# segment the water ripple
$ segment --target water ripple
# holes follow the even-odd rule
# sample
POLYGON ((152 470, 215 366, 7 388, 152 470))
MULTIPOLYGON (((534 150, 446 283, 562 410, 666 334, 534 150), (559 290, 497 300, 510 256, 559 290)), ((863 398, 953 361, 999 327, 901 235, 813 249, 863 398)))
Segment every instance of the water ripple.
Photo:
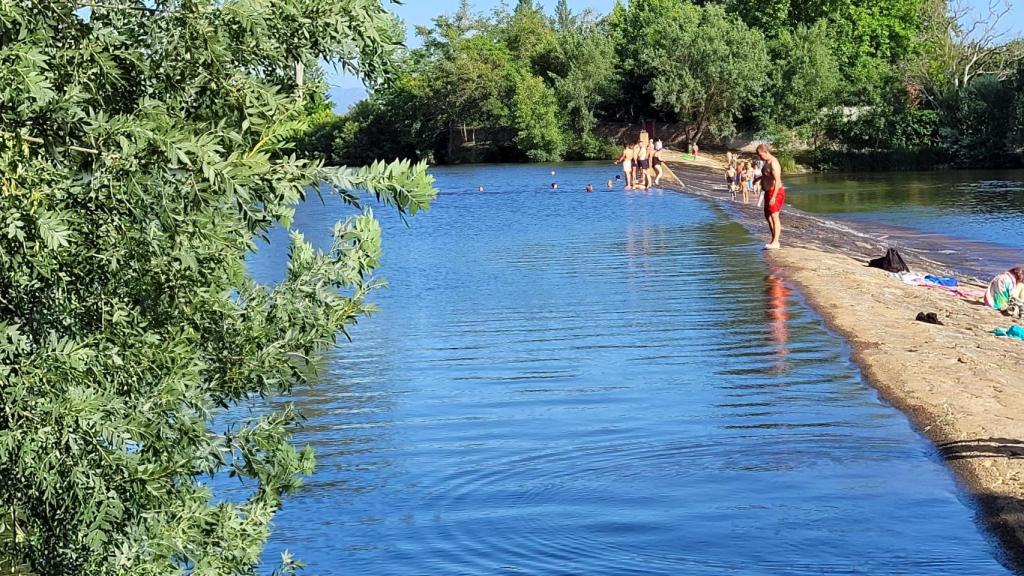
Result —
MULTIPOLYGON (((863 383, 845 345, 795 296, 781 272, 767 269, 752 238, 701 201, 678 195, 570 192, 608 177, 603 166, 559 166, 560 194, 544 189, 547 171, 530 165, 438 171, 442 195, 430 213, 413 218, 411 228, 386 220, 384 271, 392 287, 376 296, 382 311, 354 331, 355 340, 327 361, 322 385, 293 399, 308 417, 296 439, 318 449, 319 467, 302 491, 286 500, 267 552, 268 565, 285 547, 303 559, 314 574, 569 574, 612 575, 997 574, 1006 572, 935 451, 863 383), (488 193, 468 193, 486 182, 488 193)), ((337 215, 308 209, 296 216, 310 238, 337 215)))

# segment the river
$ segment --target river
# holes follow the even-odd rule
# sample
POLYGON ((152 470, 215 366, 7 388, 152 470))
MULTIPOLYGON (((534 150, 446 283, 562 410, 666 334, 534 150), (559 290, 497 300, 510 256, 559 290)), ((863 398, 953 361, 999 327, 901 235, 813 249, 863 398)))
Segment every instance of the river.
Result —
MULTIPOLYGON (((318 470, 279 512, 265 558, 268 568, 285 548, 306 562, 309 574, 688 574, 866 574, 1005 575, 996 543, 976 524, 975 510, 931 445, 865 383, 846 346, 759 255, 759 242, 704 200, 667 192, 635 193, 604 189, 610 166, 482 166, 434 170, 441 193, 432 209, 411 219, 408 226, 384 209, 384 274, 391 286, 373 296, 381 311, 352 330, 354 338, 328 357, 321 383, 292 397, 308 418, 295 440, 317 448, 318 470)), ((299 210, 294 225, 311 237, 323 239, 341 210, 309 201, 299 210)), ((257 277, 273 278, 284 262, 280 247, 261 252, 250 264, 257 277)))
POLYGON ((992 275, 1024 261, 1024 170, 976 170, 972 171, 906 172, 847 174, 822 173, 787 177, 787 202, 798 209, 864 224, 883 227, 882 232, 892 234, 896 245, 912 243, 954 256, 943 260, 962 261, 965 271, 992 275))

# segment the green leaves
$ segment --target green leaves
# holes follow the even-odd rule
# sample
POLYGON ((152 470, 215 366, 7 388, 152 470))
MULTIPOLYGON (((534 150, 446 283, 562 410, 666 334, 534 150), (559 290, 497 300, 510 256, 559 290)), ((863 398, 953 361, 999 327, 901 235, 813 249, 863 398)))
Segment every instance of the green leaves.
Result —
MULTIPOLYGON (((380 257, 380 227, 369 208, 335 227, 332 249, 321 252, 294 235, 285 281, 262 285, 246 275, 245 258, 274 226, 288 226, 296 206, 310 191, 331 190, 356 207, 362 195, 409 216, 427 208, 436 194, 425 165, 399 161, 360 168, 328 168, 294 153, 291 142, 307 128, 306 92, 295 85, 294 64, 332 60, 375 81, 389 69, 396 42, 394 19, 374 0, 252 0, 143 4, 104 2, 84 11, 59 0, 26 3, 0 0, 0 502, 0 565, 19 565, 38 574, 249 574, 255 569, 276 508, 313 468, 312 451, 291 446, 290 431, 300 416, 287 405, 247 419, 223 410, 255 396, 281 394, 316 377, 311 364, 370 309, 366 296, 382 284, 372 276, 380 257), (210 493, 204 477, 230 473, 244 479, 253 491, 228 503, 210 493)), ((299 563, 287 557, 281 571, 291 573, 299 563)))
POLYGON ((689 126, 689 140, 698 142, 707 131, 716 136, 731 136, 735 131, 735 122, 744 105, 756 97, 759 91, 769 87, 770 71, 763 34, 750 29, 736 16, 729 14, 720 6, 713 5, 701 8, 684 5, 681 17, 659 23, 653 59, 659 71, 653 82, 655 100, 659 105, 671 110, 689 126))

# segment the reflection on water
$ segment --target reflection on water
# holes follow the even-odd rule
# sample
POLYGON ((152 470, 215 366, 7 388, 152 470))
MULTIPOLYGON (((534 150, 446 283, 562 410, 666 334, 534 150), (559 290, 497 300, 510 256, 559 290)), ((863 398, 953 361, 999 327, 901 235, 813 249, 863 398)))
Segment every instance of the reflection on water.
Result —
POLYGON ((787 345, 788 341, 788 334, 787 323, 788 319, 787 308, 787 301, 790 296, 789 290, 785 285, 781 269, 772 265, 766 278, 768 314, 770 320, 772 337, 776 347, 777 360, 774 365, 779 368, 783 368, 785 358, 788 353, 787 345))
MULTIPOLYGON (((766 268, 752 239, 705 203, 679 194, 576 193, 588 182, 603 182, 614 172, 605 166, 558 166, 559 192, 547 190, 548 167, 514 166, 459 168, 437 172, 441 194, 434 209, 405 227, 393 218, 386 222, 384 270, 392 286, 375 297, 382 311, 353 331, 355 340, 330 357, 321 386, 294 399, 309 417, 296 441, 313 444, 319 455, 317 473, 281 510, 267 553, 268 565, 285 548, 306 561, 311 574, 865 574, 1005 574, 934 450, 864 384, 845 347, 786 287, 783 273, 766 268)), ((295 218, 310 235, 325 230, 338 212, 309 204, 295 218)), ((259 274, 278 256, 270 251, 250 263, 259 274)))

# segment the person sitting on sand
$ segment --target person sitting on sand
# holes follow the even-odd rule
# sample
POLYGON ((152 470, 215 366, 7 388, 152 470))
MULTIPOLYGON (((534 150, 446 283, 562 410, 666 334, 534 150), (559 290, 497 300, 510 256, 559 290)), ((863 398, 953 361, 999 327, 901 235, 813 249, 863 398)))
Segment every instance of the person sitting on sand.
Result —
POLYGON ((761 187, 764 193, 764 214, 769 227, 771 240, 763 247, 767 250, 779 249, 782 228, 781 221, 781 212, 785 199, 785 191, 782 181, 780 163, 765 144, 760 144, 756 149, 758 157, 765 162, 762 172, 761 187))
POLYGON ((994 277, 986 291, 984 299, 985 304, 997 310, 1007 311, 1015 299, 1019 302, 1024 301, 1024 267, 1015 267, 994 277))

